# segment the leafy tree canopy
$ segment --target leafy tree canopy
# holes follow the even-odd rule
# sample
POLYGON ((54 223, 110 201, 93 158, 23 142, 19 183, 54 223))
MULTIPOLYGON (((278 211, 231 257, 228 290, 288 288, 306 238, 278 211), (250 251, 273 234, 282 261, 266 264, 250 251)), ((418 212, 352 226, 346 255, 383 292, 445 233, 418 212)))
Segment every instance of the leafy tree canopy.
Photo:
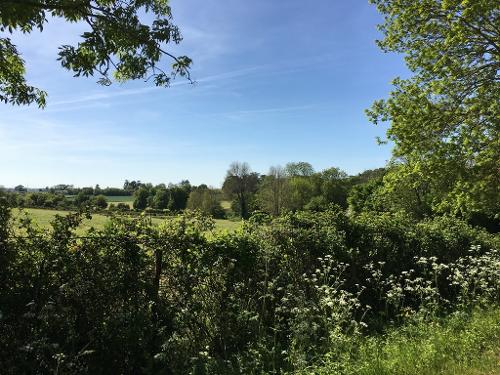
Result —
POLYGON ((285 173, 289 176, 310 176, 314 173, 314 169, 310 163, 306 162, 291 162, 286 164, 285 169, 285 173))
MULTIPOLYGON (((99 84, 110 85, 113 79, 119 81, 134 79, 153 80, 157 86, 168 86, 172 78, 178 75, 190 78, 189 71, 191 60, 188 56, 175 56, 165 50, 165 46, 170 43, 178 44, 182 39, 179 29, 172 22, 171 9, 166 0, 4 0, 0 2, 0 32, 10 34, 16 31, 29 33, 36 29, 42 31, 45 24, 53 17, 62 18, 68 22, 82 22, 87 24, 90 29, 81 35, 82 40, 76 45, 64 45, 60 47, 58 59, 63 67, 73 72, 75 76, 99 76, 99 84), (167 69, 159 63, 164 55, 172 60, 171 67, 167 69), (152 14, 154 19, 150 24, 143 23, 140 16, 146 13, 152 14)), ((40 108, 46 105, 46 92, 30 85, 25 78, 25 64, 17 48, 8 37, 0 37, 0 102, 23 105, 35 102, 40 108)))
POLYGON ((259 179, 259 175, 252 171, 248 163, 244 162, 233 162, 228 169, 222 188, 225 195, 230 198, 236 198, 238 205, 238 210, 242 218, 247 218, 249 214, 249 204, 250 196, 256 192, 258 188, 259 179))
POLYGON ((433 209, 439 212, 451 212, 464 215, 483 210, 498 212, 500 199, 500 100, 500 13, 497 0, 370 0, 384 16, 384 23, 379 26, 385 38, 377 43, 384 51, 404 53, 407 65, 414 74, 410 79, 396 79, 393 84, 395 88, 387 100, 376 101, 368 112, 372 122, 389 121, 391 126, 386 136, 395 143, 394 158, 403 164, 396 177, 388 179, 394 184, 408 183, 421 184, 431 184, 436 194, 433 198, 433 209))

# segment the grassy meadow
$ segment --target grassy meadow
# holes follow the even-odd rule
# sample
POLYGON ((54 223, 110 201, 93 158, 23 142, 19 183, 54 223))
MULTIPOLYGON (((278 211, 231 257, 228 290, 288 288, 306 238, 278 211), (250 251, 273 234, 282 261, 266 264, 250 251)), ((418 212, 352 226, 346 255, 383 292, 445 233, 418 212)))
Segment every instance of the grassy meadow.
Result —
POLYGON ((125 203, 126 204, 131 208, 133 207, 133 203, 134 197, 132 196, 106 196, 106 199, 109 204, 125 203))
MULTIPOLYGON (((70 211, 46 209, 30 208, 26 208, 22 210, 18 209, 13 210, 14 216, 18 218, 21 217, 23 211, 30 218, 40 227, 44 229, 50 228, 50 224, 56 215, 66 216, 70 211)), ((82 233, 91 228, 102 229, 106 223, 111 219, 108 216, 100 214, 94 214, 90 220, 85 220, 77 232, 82 233)), ((216 230, 221 231, 225 230, 234 231, 240 227, 241 222, 224 219, 216 219, 215 224, 216 230)), ((164 220, 160 218, 152 217, 152 221, 154 225, 157 225, 164 220)))
POLYGON ((128 202, 133 202, 133 196, 106 196, 106 198, 109 203, 128 202))

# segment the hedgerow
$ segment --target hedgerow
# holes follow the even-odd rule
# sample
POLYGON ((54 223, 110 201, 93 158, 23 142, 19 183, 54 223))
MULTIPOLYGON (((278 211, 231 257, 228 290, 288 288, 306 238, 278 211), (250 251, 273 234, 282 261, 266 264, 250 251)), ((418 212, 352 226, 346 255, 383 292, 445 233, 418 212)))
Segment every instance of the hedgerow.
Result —
POLYGON ((260 217, 245 223, 241 230, 231 233, 214 231, 213 220, 196 213, 187 213, 166 219, 160 226, 154 226, 144 217, 128 218, 116 217, 102 230, 89 230, 83 237, 74 231, 87 213, 82 212, 56 218, 51 230, 36 229, 28 220, 14 221, 3 203, 0 210, 0 271, 2 286, 0 293, 0 364, 5 374, 34 373, 109 374, 274 374, 306 370, 324 358, 339 366, 359 351, 359 341, 396 325, 428 321, 458 311, 470 311, 478 307, 496 305, 500 300, 500 258, 498 237, 451 218, 439 218, 418 222, 402 214, 363 214, 350 216, 338 207, 323 212, 301 212, 285 214, 275 219, 260 217))

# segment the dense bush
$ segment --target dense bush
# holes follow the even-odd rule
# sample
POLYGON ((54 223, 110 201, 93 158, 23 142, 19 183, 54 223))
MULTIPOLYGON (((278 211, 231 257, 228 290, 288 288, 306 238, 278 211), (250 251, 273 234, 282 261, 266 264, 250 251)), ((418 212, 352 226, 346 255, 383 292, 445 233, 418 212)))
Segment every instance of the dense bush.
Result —
POLYGON ((0 293, 0 364, 5 373, 79 373, 253 374, 276 373, 306 369, 325 354, 338 359, 352 352, 357 338, 383 328, 391 321, 424 320, 450 311, 500 302, 500 259, 498 238, 450 217, 417 222, 406 216, 394 214, 366 214, 350 217, 337 207, 321 212, 297 212, 271 220, 262 218, 249 221, 236 233, 215 233, 211 219, 191 213, 169 218, 159 226, 154 226, 144 217, 133 219, 116 218, 102 231, 91 230, 83 237, 76 236, 74 230, 85 215, 81 213, 56 218, 51 231, 35 230, 26 219, 15 225, 9 218, 8 210, 3 204, 0 213, 0 271, 2 286, 0 293))
POLYGON ((123 212, 126 211, 130 211, 130 207, 127 203, 119 202, 118 203, 112 204, 109 205, 109 210, 112 211, 119 211, 123 212))

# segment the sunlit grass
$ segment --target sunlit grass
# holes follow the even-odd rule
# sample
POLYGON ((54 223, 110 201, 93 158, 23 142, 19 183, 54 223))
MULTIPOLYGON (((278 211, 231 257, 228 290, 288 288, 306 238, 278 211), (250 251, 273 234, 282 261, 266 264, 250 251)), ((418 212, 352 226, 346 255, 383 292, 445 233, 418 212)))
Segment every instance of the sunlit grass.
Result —
POLYGON ((323 365, 316 368, 311 368, 303 373, 321 375, 331 374, 382 375, 432 375, 436 374, 447 375, 500 375, 500 308, 493 308, 486 311, 477 311, 471 316, 464 314, 457 314, 440 321, 412 324, 395 329, 380 337, 362 338, 357 345, 359 352, 355 354, 349 359, 338 362, 333 358, 328 358, 323 365), (338 372, 339 367, 344 370, 338 372))
POLYGON ((221 206, 224 208, 222 209, 229 210, 231 207, 231 202, 226 200, 222 201, 221 202, 221 206))
MULTIPOLYGON (((13 210, 13 217, 18 218, 22 216, 21 211, 28 215, 33 221, 36 224, 42 229, 46 229, 50 228, 50 224, 54 219, 56 215, 66 216, 70 211, 44 209, 30 208, 26 208, 22 210, 16 209, 13 210)), ((102 229, 107 222, 111 219, 107 216, 99 214, 93 214, 91 220, 84 220, 77 232, 82 233, 86 231, 92 227, 96 229, 102 229)), ((216 230, 224 230, 233 231, 240 227, 241 222, 222 219, 216 219, 215 224, 216 230)), ((153 224, 158 224, 165 219, 152 217, 153 224)))

